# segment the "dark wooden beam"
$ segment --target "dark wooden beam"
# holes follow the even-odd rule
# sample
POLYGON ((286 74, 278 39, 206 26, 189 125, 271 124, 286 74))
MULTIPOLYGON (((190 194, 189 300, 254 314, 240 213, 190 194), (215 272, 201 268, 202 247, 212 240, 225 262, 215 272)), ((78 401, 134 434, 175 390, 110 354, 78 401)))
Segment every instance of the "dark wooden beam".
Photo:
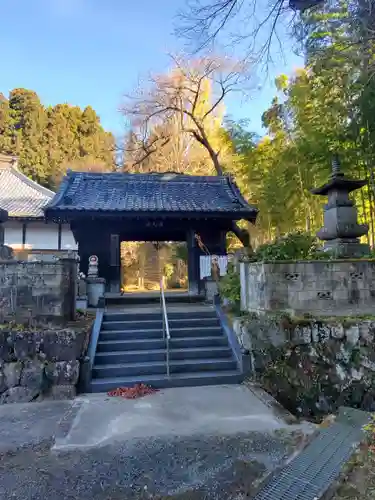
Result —
POLYGON ((200 290, 200 280, 199 257, 199 250, 195 236, 195 232, 192 228, 187 231, 186 237, 188 253, 188 280, 189 292, 193 295, 199 294, 200 290))

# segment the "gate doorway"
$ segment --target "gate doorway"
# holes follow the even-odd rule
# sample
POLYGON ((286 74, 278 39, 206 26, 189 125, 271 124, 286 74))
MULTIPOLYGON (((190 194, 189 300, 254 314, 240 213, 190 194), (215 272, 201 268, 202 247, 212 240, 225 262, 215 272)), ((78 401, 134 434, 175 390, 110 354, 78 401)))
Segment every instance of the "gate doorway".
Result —
POLYGON ((121 290, 124 292, 146 292, 159 290, 160 285, 160 281, 163 277, 164 283, 164 289, 171 291, 183 291, 188 290, 187 247, 186 242, 155 242, 123 241, 120 248, 121 258, 121 290))

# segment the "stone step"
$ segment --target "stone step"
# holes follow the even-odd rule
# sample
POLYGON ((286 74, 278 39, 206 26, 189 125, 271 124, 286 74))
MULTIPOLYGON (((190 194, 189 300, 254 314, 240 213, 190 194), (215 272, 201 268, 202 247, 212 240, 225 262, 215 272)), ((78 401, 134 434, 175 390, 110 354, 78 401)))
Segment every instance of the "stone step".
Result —
MULTIPOLYGON (((165 347, 161 349, 140 350, 128 351, 120 351, 98 352, 95 357, 95 365, 121 363, 129 363, 159 361, 165 362, 167 356, 165 347)), ((169 354, 170 360, 178 360, 207 358, 211 356, 215 358, 228 358, 232 356, 232 351, 230 347, 214 346, 210 346, 208 347, 191 348, 181 349, 170 349, 169 354)))
MULTIPOLYGON (((155 304, 160 303, 160 292, 151 292, 149 293, 129 293, 125 295, 105 293, 105 302, 106 306, 119 305, 128 306, 126 305, 155 304)), ((200 303, 204 302, 207 298, 203 295, 190 295, 187 293, 181 293, 177 292, 171 293, 165 293, 167 304, 200 303)))
MULTIPOLYGON (((129 311, 104 312, 103 322, 121 321, 119 322, 128 321, 138 322, 141 321, 160 321, 162 317, 162 314, 160 309, 154 312, 147 312, 147 309, 143 310, 139 309, 138 312, 133 312, 131 308, 129 311)), ((216 313, 214 309, 210 307, 204 308, 202 306, 199 308, 190 308, 186 311, 174 311, 173 308, 167 308, 168 320, 181 320, 194 318, 198 319, 205 318, 216 318, 216 313)))
MULTIPOLYGON (((111 340, 134 339, 144 339, 148 338, 153 339, 163 339, 163 330, 161 329, 151 329, 141 330, 143 329, 121 331, 117 330, 111 331, 108 330, 100 332, 99 341, 111 340)), ((169 332, 172 338, 177 338, 193 336, 195 337, 202 336, 218 336, 223 335, 222 331, 220 327, 197 327, 191 328, 175 328, 169 332)))
MULTIPOLYGON (((94 365, 92 374, 93 378, 103 378, 137 376, 161 374, 165 374, 167 370, 166 362, 156 362, 152 362, 94 365)), ((197 372, 230 370, 236 370, 237 366, 236 362, 231 356, 230 358, 208 359, 172 360, 170 363, 170 373, 184 373, 197 372)))
MULTIPOLYGON (((146 319, 141 317, 136 320, 126 321, 103 321, 102 324, 101 331, 109 330, 113 331, 117 330, 121 331, 138 329, 143 330, 149 329, 162 328, 163 322, 162 318, 160 315, 157 319, 146 319)), ((193 317, 181 319, 172 319, 168 317, 168 322, 170 330, 177 328, 190 327, 194 327, 198 325, 205 326, 220 326, 220 320, 214 316, 212 317, 205 317, 199 318, 193 317)))
MULTIPOLYGON (((153 339, 148 338, 144 339, 114 340, 109 340, 105 341, 100 338, 97 347, 97 352, 129 351, 140 350, 152 350, 165 348, 166 342, 162 339, 153 339)), ((226 336, 223 335, 219 336, 210 336, 188 337, 175 338, 170 340, 170 349, 181 349, 190 348, 228 346, 228 341, 226 336)))
POLYGON ((198 386, 213 385, 237 384, 243 382, 243 376, 239 370, 232 370, 219 372, 211 371, 187 373, 175 373, 168 377, 165 375, 152 375, 140 376, 120 377, 93 379, 91 383, 91 389, 93 393, 105 392, 122 387, 131 387, 136 384, 143 383, 159 389, 171 387, 198 386))

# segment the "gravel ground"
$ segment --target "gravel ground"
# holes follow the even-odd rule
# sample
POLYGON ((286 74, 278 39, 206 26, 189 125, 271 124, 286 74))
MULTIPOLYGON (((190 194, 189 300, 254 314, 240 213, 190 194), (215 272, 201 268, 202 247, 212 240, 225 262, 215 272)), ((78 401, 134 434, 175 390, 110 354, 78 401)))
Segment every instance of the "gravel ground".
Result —
POLYGON ((251 498, 257 483, 265 474, 276 467, 289 456, 298 438, 291 439, 290 434, 269 436, 255 432, 224 437, 210 436, 179 437, 137 440, 116 443, 106 446, 77 451, 56 452, 50 450, 54 440, 37 443, 0 454, 0 498, 23 500, 87 499, 94 500, 144 499, 173 500, 233 499, 251 498))
POLYGON ((252 391, 242 386, 218 386, 162 391, 148 398, 130 401, 100 395, 77 398, 74 402, 50 402, 0 406, 0 499, 35 500, 137 500, 239 500, 252 497, 261 479, 285 461, 303 440, 303 432, 308 431, 307 427, 287 424, 252 391))

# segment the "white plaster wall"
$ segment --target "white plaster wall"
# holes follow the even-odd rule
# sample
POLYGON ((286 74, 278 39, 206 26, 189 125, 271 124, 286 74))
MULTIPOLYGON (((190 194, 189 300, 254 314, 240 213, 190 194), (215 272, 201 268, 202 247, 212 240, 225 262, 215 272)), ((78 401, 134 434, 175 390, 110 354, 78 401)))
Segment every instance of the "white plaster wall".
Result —
POLYGON ((47 224, 43 222, 28 222, 26 229, 26 239, 25 246, 30 249, 40 249, 53 250, 58 249, 58 224, 52 223, 47 224))
MULTIPOLYGON (((34 250, 58 250, 58 224, 52 223, 46 223, 39 221, 27 221, 25 249, 34 250)), ((9 246, 15 249, 22 249, 22 243, 23 223, 20 221, 8 221, 3 224, 4 230, 4 243, 9 246)), ((61 250, 77 250, 78 246, 75 241, 69 225, 64 225, 62 228, 61 241, 61 250)))
POLYGON ((17 221, 8 221, 3 224, 4 232, 4 243, 9 246, 13 248, 22 248, 22 223, 17 221))
POLYGON ((73 250, 78 250, 78 246, 76 242, 75 241, 73 234, 70 229, 70 225, 63 225, 62 227, 61 242, 61 249, 64 250, 70 249, 73 250))

